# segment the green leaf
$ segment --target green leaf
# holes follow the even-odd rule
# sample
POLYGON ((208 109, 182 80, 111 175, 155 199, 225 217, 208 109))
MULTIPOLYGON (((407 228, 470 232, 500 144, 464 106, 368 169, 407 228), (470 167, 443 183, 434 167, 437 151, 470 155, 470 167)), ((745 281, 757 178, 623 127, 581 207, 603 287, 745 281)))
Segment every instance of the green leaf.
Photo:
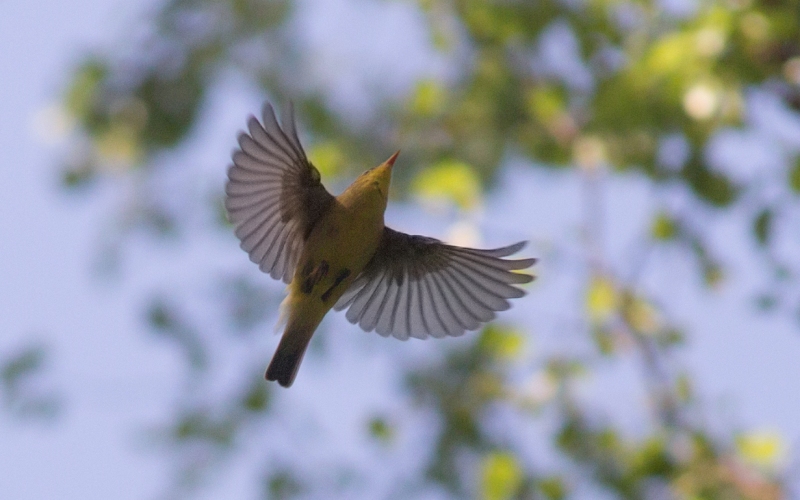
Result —
POLYGON ((174 147, 188 132, 195 123, 200 104, 206 90, 201 75, 197 72, 197 68, 190 66, 185 69, 184 73, 172 78, 167 78, 157 74, 149 75, 141 84, 137 90, 136 96, 145 107, 147 115, 146 126, 143 130, 143 139, 146 146, 164 147, 174 147))
POLYGON ((196 370, 205 370, 208 365, 208 355, 205 346, 197 332, 188 324, 175 307, 161 297, 154 297, 146 312, 146 318, 153 332, 159 336, 172 341, 182 350, 190 366, 196 370))
POLYGON ((20 380, 27 378, 41 370, 45 357, 45 348, 41 345, 34 345, 26 348, 11 358, 3 361, 0 370, 0 378, 4 385, 11 386, 18 384, 20 380))
POLYGON ((753 233, 759 245, 764 246, 768 243, 771 231, 773 219, 773 211, 768 208, 764 208, 759 212, 754 221, 753 226, 753 233))
POLYGON ((633 458, 633 467, 638 475, 649 477, 656 476, 668 477, 673 469, 673 464, 665 445, 664 439, 658 437, 654 437, 646 440, 633 458))
POLYGON ((314 144, 308 151, 308 157, 314 166, 318 169, 323 180, 339 175, 342 171, 346 163, 344 154, 338 143, 334 141, 325 141, 314 144))
POLYGON ((481 185, 480 180, 475 171, 471 166, 463 162, 451 159, 442 161, 423 171, 415 178, 412 184, 412 190, 420 197, 431 200, 442 199, 453 202, 459 207, 465 209, 474 208, 481 200, 481 185))
POLYGON ((547 124, 554 121, 564 113, 566 109, 566 94, 562 87, 540 85, 529 90, 526 96, 526 102, 529 113, 543 124, 547 124))
POLYGON ((207 409, 189 410, 179 418, 172 429, 172 438, 178 442, 186 442, 190 441, 203 442, 224 448, 231 446, 237 429, 236 423, 230 419, 213 417, 207 409))
POLYGON ((484 352, 496 359, 503 360, 510 360, 519 357, 525 344, 525 337, 521 332, 508 328, 504 328, 495 324, 491 324, 484 328, 479 340, 479 348, 484 352))
POLYGON ((725 277, 723 270, 720 266, 712 262, 704 262, 702 266, 703 276, 704 281, 706 285, 713 288, 721 284, 721 283, 725 277))
POLYGON ((243 397, 241 401, 241 405, 247 412, 260 413, 267 411, 270 405, 271 398, 270 397, 269 386, 264 383, 263 377, 259 376, 254 379, 254 380, 249 389, 243 397))
POLYGON ((786 444, 784 439, 779 433, 771 431, 755 431, 738 436, 736 440, 737 450, 742 459, 751 464, 767 469, 773 468, 782 461, 786 453, 786 444))
POLYGON ((591 320, 596 323, 605 321, 611 317, 618 309, 620 304, 620 297, 614 283, 609 278, 602 276, 594 276, 590 282, 586 294, 586 306, 588 314, 591 320))
POLYGON ((415 114, 426 117, 434 115, 440 112, 444 107, 447 95, 444 87, 438 81, 427 79, 418 82, 411 97, 410 104, 410 111, 415 114))
POLYGON ((394 430, 387 420, 381 416, 374 416, 369 423, 369 434, 377 440, 385 444, 391 441, 394 436, 394 430))
POLYGON ((657 240, 666 241, 674 239, 678 233, 678 226, 675 220, 666 213, 660 212, 656 216, 652 224, 651 231, 652 237, 657 240))
POLYGON ((153 328, 158 331, 161 332, 175 329, 178 322, 174 316, 173 312, 169 308, 164 302, 157 300, 152 303, 147 313, 148 321, 153 328))
POLYGON ((683 174, 692 189, 699 197, 710 204, 720 208, 728 206, 736 200, 738 193, 737 187, 723 174, 709 170, 705 165, 692 161, 684 169, 683 174))
POLYGON ((767 292, 758 295, 755 300, 756 306, 759 310, 766 311, 773 310, 778 304, 778 298, 775 294, 767 292))
POLYGON ((283 500, 299 496, 303 491, 303 485, 293 472, 289 470, 279 470, 271 473, 267 478, 265 497, 270 499, 283 500))
POLYGON ((495 452, 485 456, 481 464, 482 474, 482 498, 485 500, 504 500, 512 498, 518 491, 522 483, 523 477, 523 473, 515 457, 507 452, 495 452))
POLYGON ((639 334, 648 335, 653 335, 657 333, 661 326, 661 322, 658 316, 656 308, 646 301, 644 298, 630 294, 626 294, 623 310, 623 315, 628 325, 639 334))
POLYGON ((78 165, 73 165, 64 169, 61 174, 61 181, 64 187, 72 189, 88 186, 95 177, 96 171, 89 163, 85 162, 78 165))
POLYGON ((693 389, 692 382, 689 376, 685 374, 681 374, 677 379, 675 383, 675 393, 680 402, 687 403, 691 402, 694 393, 693 389))
POLYGON ((92 58, 85 61, 77 71, 65 96, 65 103, 66 109, 80 120, 82 124, 90 130, 96 130, 98 126, 97 117, 94 113, 99 93, 99 88, 108 77, 109 71, 107 63, 98 59, 92 58))
POLYGON ((795 194, 800 194, 800 158, 799 156, 792 168, 789 170, 788 181, 790 187, 795 194))
POLYGON ((543 496, 549 500, 561 500, 567 496, 567 488, 562 478, 557 476, 553 476, 542 479, 538 481, 537 485, 543 496))
POLYGON ((596 326, 592 328, 592 337, 600 353, 604 355, 609 355, 614 352, 615 346, 614 338, 611 332, 607 329, 601 326, 596 326))
POLYGON ((657 340, 660 346, 665 348, 679 345, 683 343, 685 339, 682 331, 678 329, 673 327, 674 328, 667 328, 658 335, 657 340))

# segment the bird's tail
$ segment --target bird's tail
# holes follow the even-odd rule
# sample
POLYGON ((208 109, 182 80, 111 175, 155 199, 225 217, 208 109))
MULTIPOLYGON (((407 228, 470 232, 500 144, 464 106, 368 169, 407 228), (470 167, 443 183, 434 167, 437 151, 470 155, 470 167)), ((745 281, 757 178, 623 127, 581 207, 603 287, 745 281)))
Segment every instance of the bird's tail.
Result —
POLYGON ((323 315, 313 314, 304 314, 300 311, 294 310, 289 313, 287 325, 276 351, 267 369, 265 376, 267 380, 276 381, 283 387, 289 387, 293 382, 312 336, 321 321, 323 315))

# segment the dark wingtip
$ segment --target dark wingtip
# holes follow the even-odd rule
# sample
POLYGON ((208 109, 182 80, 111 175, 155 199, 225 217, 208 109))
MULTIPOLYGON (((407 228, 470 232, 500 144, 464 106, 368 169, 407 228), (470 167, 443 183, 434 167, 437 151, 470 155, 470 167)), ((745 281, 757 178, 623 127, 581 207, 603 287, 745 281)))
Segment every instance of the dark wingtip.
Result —
POLYGON ((510 255, 519 251, 526 247, 528 245, 528 241, 527 240, 523 240, 509 246, 505 249, 510 252, 509 255, 510 255))
POLYGON ((294 130, 294 104, 292 100, 288 100, 282 107, 281 112, 281 122, 284 132, 288 132, 287 128, 288 129, 294 130))
POLYGON ((267 100, 264 104, 262 108, 262 120, 264 124, 273 123, 278 124, 277 119, 275 111, 271 103, 270 104, 267 100))
MULTIPOLYGON (((234 149, 233 153, 235 153, 242 150, 241 146, 245 136, 249 136, 248 132, 243 130, 239 130, 237 134, 237 143, 238 143, 240 147, 235 149, 234 149)), ((254 119, 256 118, 252 117, 250 118, 254 119)), ((250 123, 250 121, 247 122, 250 123)))
POLYGON ((521 267, 518 269, 526 269, 533 266, 538 262, 538 258, 527 258, 523 259, 519 259, 515 261, 518 262, 521 267))
POLYGON ((508 246, 491 249, 474 249, 477 251, 485 255, 498 258, 508 257, 509 256, 516 253, 525 247, 529 243, 526 241, 521 241, 508 246))

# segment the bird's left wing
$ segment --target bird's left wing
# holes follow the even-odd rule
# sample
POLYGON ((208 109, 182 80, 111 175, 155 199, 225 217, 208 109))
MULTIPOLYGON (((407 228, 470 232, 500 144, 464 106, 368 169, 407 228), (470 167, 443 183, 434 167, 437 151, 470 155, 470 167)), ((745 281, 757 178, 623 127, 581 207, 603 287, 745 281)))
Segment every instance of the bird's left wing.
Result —
POLYGON ((334 198, 321 184, 319 172, 308 160, 298 139, 291 104, 284 114, 282 128, 278 123, 272 106, 266 103, 262 115, 263 125, 252 115, 248 122, 249 134, 244 132, 239 135, 239 149, 233 153, 233 164, 229 169, 225 205, 228 215, 243 248, 262 271, 287 283, 291 281, 304 243, 315 224, 334 202, 334 198))
POLYGON ((366 331, 376 330, 382 336, 392 335, 399 339, 453 336, 458 336, 469 330, 474 330, 495 317, 495 313, 510 308, 508 299, 521 297, 526 293, 515 285, 529 282, 534 278, 530 275, 514 272, 532 266, 537 259, 503 259, 523 248, 525 241, 499 249, 483 250, 448 245, 436 239, 405 234, 385 227, 379 248, 367 266, 335 305, 336 311, 348 308, 346 318, 366 331))

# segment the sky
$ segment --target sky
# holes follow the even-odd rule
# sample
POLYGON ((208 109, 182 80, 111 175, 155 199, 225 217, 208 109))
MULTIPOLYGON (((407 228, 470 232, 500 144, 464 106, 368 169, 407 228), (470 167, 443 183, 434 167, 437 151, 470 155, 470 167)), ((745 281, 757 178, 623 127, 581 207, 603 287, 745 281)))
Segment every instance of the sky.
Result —
MULTIPOLYGON (((32 339, 41 339, 53 346, 48 381, 65 396, 63 414, 53 422, 24 423, 0 411, 0 497, 19 499, 154 498, 169 481, 168 457, 153 450, 142 436, 147 425, 167 416, 182 381, 176 354, 151 341, 141 321, 141 295, 154 287, 192 287, 184 278, 200 265, 220 270, 249 269, 257 279, 258 271, 239 250, 232 235, 195 245, 175 264, 175 253, 155 251, 145 243, 132 244, 124 281, 103 281, 93 271, 96 244, 110 229, 108 216, 120 207, 119 189, 103 187, 92 197, 73 196, 59 187, 58 161, 65 148, 51 140, 52 112, 71 69, 87 49, 120 46, 131 31, 131 22, 147 11, 146 1, 90 0, 67 2, 9 0, 0 7, 0 144, 5 182, 0 183, 0 353, 12 352, 32 339)), ((679 357, 695 377, 710 420, 730 429, 775 431, 789 444, 800 442, 800 392, 789 390, 800 377, 800 334, 788 318, 759 316, 749 299, 758 282, 752 245, 740 219, 718 220, 708 216, 713 240, 732 264, 737 285, 710 292, 699 287, 691 264, 680 253, 660 252, 664 271, 646 277, 647 286, 668 298, 671 312, 696 335, 679 357)), ((484 212, 468 219, 489 245, 530 238, 530 254, 541 256, 538 282, 506 317, 531 326, 537 336, 532 347, 544 353, 586 344, 563 327, 555 305, 573 302, 581 279, 554 250, 561 236, 579 238, 581 184, 577 178, 512 165, 502 174, 499 195, 488 196, 484 212), (522 224, 503 215, 514 212, 539 214, 522 224)), ((338 363, 307 361, 291 393, 282 394, 277 404, 300 408, 305 416, 336 408, 319 435, 331 435, 320 450, 314 438, 295 439, 303 430, 288 422, 285 448, 298 447, 323 465, 333 451, 359 441, 367 404, 401 414, 399 455, 409 462, 417 445, 425 440, 424 417, 399 408, 394 400, 392 357, 424 356, 437 345, 432 342, 393 343, 376 337, 363 344, 344 339, 330 354, 338 363), (376 383, 356 394, 348 381, 367 376, 376 383)), ((336 32, 355 32, 369 24, 362 36, 414 28, 415 19, 407 9, 394 3, 383 13, 340 10, 308 16, 308 39, 315 45, 334 40, 321 54, 321 79, 336 74, 378 67, 392 75, 392 93, 407 87, 419 73, 447 74, 437 61, 416 60, 398 68, 382 52, 396 50, 389 39, 376 43, 366 58, 356 57, 359 43, 336 38, 336 32)), ((191 139, 204 147, 184 154, 208 174, 201 183, 222 182, 236 131, 243 127, 245 117, 259 108, 261 96, 235 78, 213 96, 205 112, 216 117, 191 139)), ((657 206, 647 184, 634 176, 607 182, 608 253, 621 265, 628 248, 657 206)), ((635 376, 635 361, 602 371, 583 387, 587 398, 597 401, 643 397, 623 382, 635 376)), ((438 213, 402 206, 389 208, 386 221, 399 229, 443 236, 454 220, 438 213)), ((206 497, 249 493, 247 479, 236 472, 213 483, 206 497)), ((353 445, 347 459, 378 470, 392 461, 353 445)), ((360 87, 345 79, 336 85, 343 106, 349 104, 360 87)), ((325 335, 352 330, 341 315, 325 319, 325 335)), ((277 343, 277 337, 266 333, 261 341, 266 352, 277 343)), ((622 411, 615 417, 635 427, 637 416, 622 411)), ((417 51, 411 35, 404 50, 417 51)), ((229 358, 247 355, 232 347, 229 358)), ((768 147, 761 165, 770 166, 768 147)), ((246 455, 263 459, 255 448, 246 455)))
POLYGON ((20 423, 4 412, 0 417, 0 496, 17 499, 80 498, 141 498, 153 495, 164 475, 158 463, 137 452, 131 430, 152 412, 154 395, 158 399, 157 375, 170 369, 146 356, 148 347, 141 336, 108 334, 121 331, 135 332, 137 327, 124 295, 99 284, 90 275, 92 249, 108 205, 107 200, 86 201, 63 192, 59 186, 58 149, 47 143, 40 124, 47 109, 57 103, 68 72, 85 50, 114 40, 129 20, 143 10, 144 2, 85 0, 79 2, 13 1, 0 5, 0 75, 0 141, 4 150, 2 169, 7 180, 0 189, 0 277, 0 352, 9 353, 38 338, 52 346, 47 382, 66 396, 64 412, 58 421, 32 424, 20 423), (119 393, 118 382, 127 390, 125 395, 119 393))

